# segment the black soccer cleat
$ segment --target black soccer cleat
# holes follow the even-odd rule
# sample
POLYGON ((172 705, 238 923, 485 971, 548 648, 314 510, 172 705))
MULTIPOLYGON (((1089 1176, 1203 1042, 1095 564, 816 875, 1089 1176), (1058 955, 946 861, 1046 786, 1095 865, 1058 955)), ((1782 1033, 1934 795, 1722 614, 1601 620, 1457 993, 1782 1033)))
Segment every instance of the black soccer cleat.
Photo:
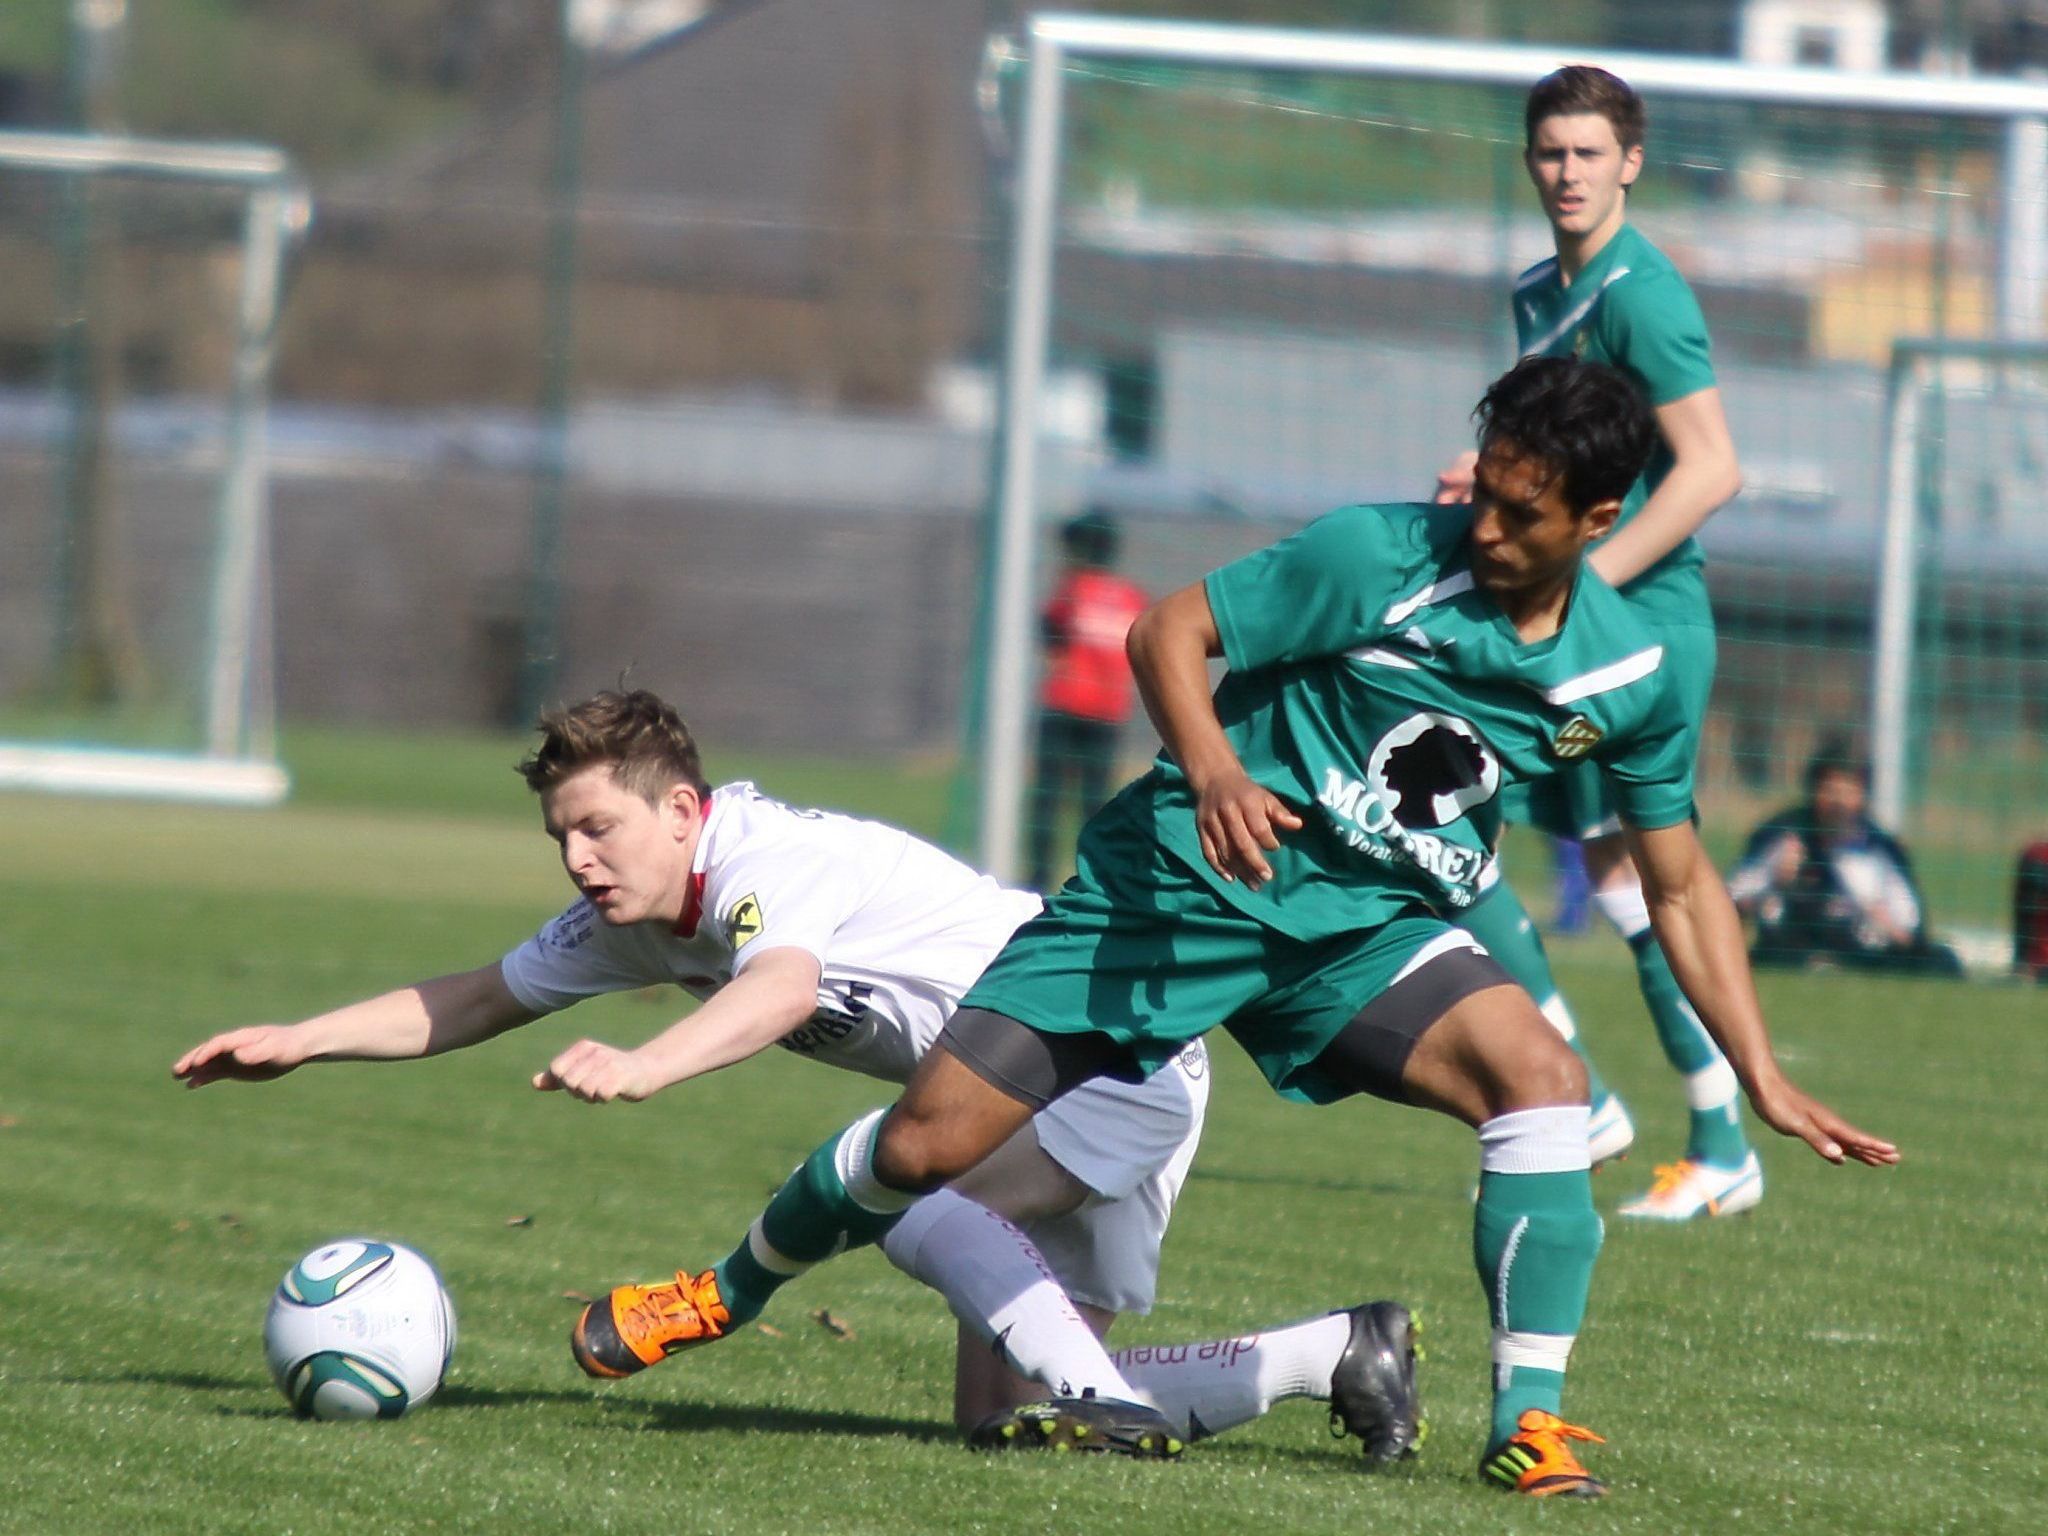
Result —
POLYGON ((1112 1453, 1140 1459, 1175 1460, 1184 1450, 1184 1439, 1167 1418, 1149 1406, 1089 1395, 1078 1397, 1060 1397, 1000 1410, 983 1420, 968 1436, 968 1446, 981 1450, 1049 1450, 1057 1452, 1112 1453))
POLYGON ((1332 1374, 1330 1402, 1331 1431, 1338 1439, 1347 1434, 1360 1438, 1368 1460, 1383 1465, 1414 1455, 1425 1437, 1416 1377, 1418 1323, 1405 1306, 1389 1300, 1348 1308, 1352 1335, 1332 1374))

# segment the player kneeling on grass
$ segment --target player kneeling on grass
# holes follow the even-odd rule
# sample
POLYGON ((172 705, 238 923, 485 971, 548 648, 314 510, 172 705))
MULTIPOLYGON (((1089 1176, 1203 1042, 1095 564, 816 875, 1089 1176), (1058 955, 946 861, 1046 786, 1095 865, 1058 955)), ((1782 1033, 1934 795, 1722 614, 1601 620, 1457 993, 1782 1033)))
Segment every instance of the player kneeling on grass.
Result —
POLYGON ((1586 1070, 1530 998, 1452 918, 1492 884, 1500 789, 1591 755, 1620 800, 1661 944, 1765 1122, 1830 1158, 1889 1164, 1898 1153, 1798 1090, 1776 1065, 1746 963, 1739 922, 1692 826, 1692 733, 1653 632, 1582 560, 1640 471, 1656 428, 1634 387, 1612 369, 1565 359, 1530 359, 1494 384, 1481 404, 1477 478, 1469 507, 1348 507, 1162 601, 1137 621, 1128 649, 1165 753, 1083 829, 1077 875, 1020 929, 967 995, 896 1105, 820 1146, 699 1290, 719 1307, 704 1340, 755 1314, 790 1272, 886 1234, 921 1197, 977 1163, 1049 1107, 1105 1076, 1139 1078, 1220 1024, 1248 1050, 1281 1094, 1322 1104, 1363 1092, 1452 1115, 1478 1130, 1482 1168, 1472 1241, 1493 1335, 1493 1412, 1481 1472, 1502 1487, 1537 1496, 1601 1494, 1571 1443, 1598 1438, 1561 1418, 1561 1391, 1602 1234, 1590 1197, 1586 1070), (1219 655, 1230 669, 1212 699, 1206 662, 1219 655))
MULTIPOLYGON (((581 896, 568 910, 499 962, 395 991, 297 1024, 229 1030, 183 1055, 172 1070, 189 1084, 274 1078, 306 1061, 418 1057, 472 1044, 590 996, 672 982, 706 1001, 697 1011, 634 1051, 585 1040, 562 1052, 534 1082, 588 1101, 637 1100, 778 1045, 802 1056, 899 1083, 908 1079, 981 969, 1040 906, 903 832, 876 823, 779 804, 743 782, 710 789, 695 744, 674 710, 649 692, 602 695, 543 719, 541 745, 521 767, 581 896)), ((1073 1442, 1144 1455, 1174 1455, 1182 1440, 1245 1422, 1285 1396, 1317 1396, 1378 1461, 1408 1454, 1419 1436, 1409 1316, 1396 1302, 1366 1304, 1208 1349, 1139 1351, 1121 1370, 1099 1341, 1117 1313, 1151 1308, 1163 1231, 1197 1146, 1209 1085, 1201 1042, 1162 1057, 1140 1081, 1091 1083, 1025 1123, 988 1160, 910 1210, 884 1245, 893 1262, 946 1296, 961 1321, 955 1416, 987 1444, 1073 1442), (1009 1411, 1050 1391, 1075 1401, 1028 1415, 1009 1411)), ((621 1289, 578 1320, 575 1357, 590 1375, 622 1377, 731 1319, 710 1282, 679 1273, 671 1283, 621 1289)), ((783 1281, 795 1272, 759 1237, 750 1250, 783 1281)))

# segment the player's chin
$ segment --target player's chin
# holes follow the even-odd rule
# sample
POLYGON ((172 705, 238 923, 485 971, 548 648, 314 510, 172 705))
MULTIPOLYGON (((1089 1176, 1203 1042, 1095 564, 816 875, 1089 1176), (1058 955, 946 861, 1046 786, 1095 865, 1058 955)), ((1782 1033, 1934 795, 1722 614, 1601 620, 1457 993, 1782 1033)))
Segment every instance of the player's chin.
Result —
POLYGON ((1480 591, 1493 598, 1498 599, 1510 596, 1517 590, 1519 584, 1514 580, 1512 573, 1497 567, 1491 567, 1476 559, 1472 565, 1473 581, 1480 591))

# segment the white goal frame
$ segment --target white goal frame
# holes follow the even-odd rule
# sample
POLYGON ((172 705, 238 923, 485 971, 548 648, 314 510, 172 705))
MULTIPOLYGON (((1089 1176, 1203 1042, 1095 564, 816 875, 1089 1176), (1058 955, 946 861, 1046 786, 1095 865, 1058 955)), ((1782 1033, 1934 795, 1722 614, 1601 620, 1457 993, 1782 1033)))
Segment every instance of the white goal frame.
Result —
MULTIPOLYGON (((983 653, 988 659, 980 775, 979 862, 1001 879, 1015 879, 1028 776, 1035 627, 1032 606, 1041 520, 1037 463, 1054 283, 1054 254, 1066 62, 1080 58, 1163 61, 1524 88, 1565 63, 1589 63, 1608 68, 1647 92, 1700 99, 1990 120, 2005 125, 1996 297, 2000 337, 2024 344, 2044 336, 2043 292, 2048 266, 2048 83, 1745 65, 1726 60, 1046 13, 1029 20, 1021 44, 1026 66, 1012 234, 1002 409, 996 454, 994 576, 983 653)), ((1878 634, 1911 633, 1911 622, 1880 604, 1878 634)), ((1879 750, 1891 721, 1873 718, 1879 750)))
POLYGON ((275 756, 273 687, 268 666, 258 666, 259 652, 269 644, 267 564, 268 508, 266 437, 269 382, 285 268, 293 242, 310 220, 310 199, 288 156, 271 147, 53 133, 0 133, 0 167, 19 172, 195 183, 238 190, 244 194, 242 256, 224 457, 216 514, 216 543, 205 668, 203 751, 192 755, 0 741, 0 788, 271 805, 285 798, 290 782, 275 756))
POLYGON ((1887 379, 1882 526, 1871 680, 1871 812, 1881 826, 1903 826, 1911 811, 1910 758, 1914 726, 1914 680, 1919 661, 1919 613, 1923 564, 1921 540, 1930 530, 1923 509, 1921 430, 1929 399, 1944 386, 1946 370, 1954 366, 1996 370, 2001 365, 2048 365, 2048 341, 1991 341, 1922 337, 1895 340, 1887 379))

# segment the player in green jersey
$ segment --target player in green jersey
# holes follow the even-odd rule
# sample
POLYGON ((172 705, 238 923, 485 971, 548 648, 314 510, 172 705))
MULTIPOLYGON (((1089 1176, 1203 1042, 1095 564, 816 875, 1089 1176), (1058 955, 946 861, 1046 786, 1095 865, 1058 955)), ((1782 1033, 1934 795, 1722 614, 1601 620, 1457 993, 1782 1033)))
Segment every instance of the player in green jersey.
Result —
MULTIPOLYGON (((1642 167, 1645 118, 1641 99, 1625 82, 1598 68, 1573 65, 1544 78, 1530 92, 1525 107, 1526 163, 1553 232, 1556 254, 1522 275, 1512 305, 1521 355, 1577 356, 1608 363, 1631 376, 1655 408, 1659 439, 1644 472, 1625 499, 1614 532, 1588 558, 1660 635, 1696 733, 1703 719, 1715 669, 1715 638, 1695 530, 1739 489, 1740 475, 1711 364, 1706 326, 1691 291, 1668 259, 1626 221, 1626 193, 1642 167)), ((1582 843, 1598 907, 1626 938, 1635 956, 1640 987, 1668 1060, 1685 1079, 1690 1118, 1685 1155, 1658 1171, 1650 1192, 1619 1207, 1622 1216, 1670 1221, 1749 1210, 1763 1195, 1762 1168, 1742 1129, 1736 1076, 1687 1002, 1652 932, 1642 885, 1597 771, 1589 763, 1540 787, 1510 794, 1505 816, 1582 843)), ((1585 1055, 1531 920, 1504 882, 1463 920, 1585 1055)), ((1587 1058, 1594 1102, 1590 1138, 1595 1163, 1626 1151, 1634 1139, 1633 1122, 1587 1058)), ((1468 495, 1469 458, 1440 476, 1439 501, 1468 495)))
MULTIPOLYGON (((1363 1093, 1446 1113, 1476 1128, 1482 1156, 1472 1247, 1491 1322, 1494 1405, 1482 1474, 1531 1496, 1603 1493, 1571 1448, 1592 1435, 1562 1419, 1561 1390, 1602 1234, 1590 1197, 1586 1072, 1532 1000, 1454 919, 1490 887, 1502 790, 1590 758, 1613 782, 1666 951, 1765 1122, 1834 1161, 1895 1162, 1898 1152, 1798 1090, 1778 1069, 1749 975, 1740 924, 1691 822, 1692 723, 1657 636, 1581 557, 1611 527, 1656 435, 1648 407, 1615 370, 1567 359, 1528 359, 1495 384, 1479 407, 1480 451, 1471 506, 1346 508, 1154 605, 1133 628, 1128 651, 1165 752, 1083 829, 1076 876, 1017 932, 970 992, 893 1107, 865 1117, 815 1151, 721 1264, 664 1289, 660 1317, 635 1305, 644 1288, 624 1285, 586 1310, 578 1333, 587 1352, 614 1331, 654 1357, 719 1338, 758 1315, 777 1287, 850 1245, 877 1241, 921 1195, 973 1169, 1043 1106, 1093 1076, 1136 1076, 1219 1024, 1239 1040, 1282 1095, 1321 1104, 1363 1093), (1230 670, 1211 698, 1207 662, 1220 655, 1230 670)), ((1073 1419, 1095 1439, 1171 1446, 1176 1430, 1154 1408, 1073 1381, 1078 1397, 1018 1411, 1022 1440, 1073 1419)))

